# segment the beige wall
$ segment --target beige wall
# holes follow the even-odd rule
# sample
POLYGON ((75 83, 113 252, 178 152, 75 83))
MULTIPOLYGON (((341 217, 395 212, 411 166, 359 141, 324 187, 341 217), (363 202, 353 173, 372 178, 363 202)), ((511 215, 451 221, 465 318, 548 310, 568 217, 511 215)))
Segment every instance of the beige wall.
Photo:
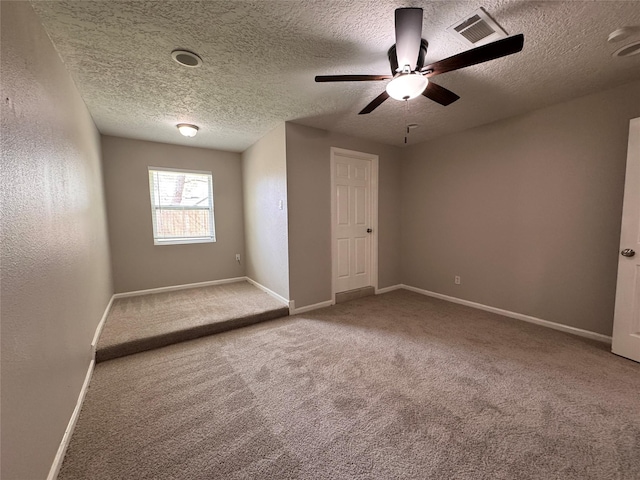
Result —
POLYGON ((640 115, 640 83, 635 83, 408 148, 402 171, 402 278, 404 284, 607 335, 611 335, 629 119, 640 115), (461 286, 454 285, 454 274, 463 277, 461 286))
POLYGON ((232 278, 245 275, 244 267, 235 261, 235 253, 244 254, 241 165, 240 154, 235 153, 106 136, 102 136, 102 146, 106 197, 108 214, 114 286, 116 292, 124 292, 232 278), (208 171, 213 173, 214 207, 216 242, 179 245, 154 245, 151 213, 148 170, 148 166, 208 171))
POLYGON ((288 204, 287 197, 287 179, 285 145, 285 126, 281 124, 262 138, 242 154, 245 229, 246 235, 246 268, 247 276, 286 299, 289 299, 289 274, 287 215, 288 204), (278 206, 282 200, 282 211, 278 206))
POLYGON ((399 210, 400 204, 400 158, 402 151, 398 148, 327 131, 291 123, 286 123, 287 172, 289 197, 289 252, 291 295, 297 308, 331 300, 331 208, 330 147, 336 147, 379 155, 378 230, 378 275, 380 288, 400 283, 400 260, 399 256, 400 232, 399 210))
POLYGON ((34 480, 46 478, 73 411, 91 360, 91 341, 112 293, 100 161, 99 135, 83 102, 29 3, 2 1, 1 6, 2 131, 1 194, 2 201, 1 216, 1 404, 2 416, 1 441, 2 459, 0 476, 4 479, 34 480))

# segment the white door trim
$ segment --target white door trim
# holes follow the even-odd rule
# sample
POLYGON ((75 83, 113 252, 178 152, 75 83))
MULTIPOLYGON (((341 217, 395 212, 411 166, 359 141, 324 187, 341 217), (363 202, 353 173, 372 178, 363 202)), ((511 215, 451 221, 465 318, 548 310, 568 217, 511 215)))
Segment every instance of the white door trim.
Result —
POLYGON ((336 256, 337 248, 335 234, 335 227, 337 219, 337 212, 334 192, 335 186, 335 158, 336 154, 357 159, 366 160, 371 162, 371 227, 372 231, 371 238, 371 257, 370 261, 371 269, 370 277, 371 283, 376 291, 378 288, 378 173, 379 159, 378 155, 371 154, 344 149, 335 147, 331 147, 330 151, 331 165, 331 258, 332 265, 331 272, 331 301, 335 303, 335 296, 337 288, 336 283, 337 260, 336 256))

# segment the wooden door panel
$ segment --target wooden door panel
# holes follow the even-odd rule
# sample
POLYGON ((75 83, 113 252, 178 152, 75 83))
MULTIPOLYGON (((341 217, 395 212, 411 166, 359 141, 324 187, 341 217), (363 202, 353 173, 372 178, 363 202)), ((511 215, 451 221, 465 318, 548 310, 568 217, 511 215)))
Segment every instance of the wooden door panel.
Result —
POLYGON ((365 159, 339 155, 333 155, 334 162, 333 175, 335 215, 333 231, 335 236, 334 245, 334 269, 335 287, 337 292, 350 290, 371 285, 371 234, 367 231, 371 225, 371 162, 365 159))
POLYGON ((621 233, 620 253, 618 265, 618 275, 612 344, 612 351, 617 354, 631 359, 640 362, 640 118, 631 120, 629 138, 621 233), (635 255, 626 254, 630 250, 635 251, 635 255))

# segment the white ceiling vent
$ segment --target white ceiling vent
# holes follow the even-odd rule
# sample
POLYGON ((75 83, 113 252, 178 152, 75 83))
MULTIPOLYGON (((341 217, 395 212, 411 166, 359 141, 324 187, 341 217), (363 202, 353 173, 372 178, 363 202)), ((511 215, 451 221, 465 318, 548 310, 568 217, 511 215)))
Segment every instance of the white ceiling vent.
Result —
POLYGON ((457 22, 446 30, 452 34, 462 40, 467 44, 473 46, 478 46, 486 44, 507 36, 507 34, 488 14, 482 7, 468 17, 457 22))

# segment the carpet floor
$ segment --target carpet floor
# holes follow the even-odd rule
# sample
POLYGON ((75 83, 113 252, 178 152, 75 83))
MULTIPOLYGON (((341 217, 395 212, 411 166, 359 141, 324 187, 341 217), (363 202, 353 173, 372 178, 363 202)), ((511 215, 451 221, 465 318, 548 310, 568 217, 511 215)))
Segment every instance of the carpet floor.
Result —
POLYGON ((612 355, 605 344, 401 290, 117 359, 98 364, 58 479, 480 479, 637 480, 640 476, 640 364, 612 355))
POLYGON ((96 352, 96 363, 205 336, 288 315, 288 307, 256 287, 245 281, 233 283, 116 299, 113 303, 100 336, 96 352))

